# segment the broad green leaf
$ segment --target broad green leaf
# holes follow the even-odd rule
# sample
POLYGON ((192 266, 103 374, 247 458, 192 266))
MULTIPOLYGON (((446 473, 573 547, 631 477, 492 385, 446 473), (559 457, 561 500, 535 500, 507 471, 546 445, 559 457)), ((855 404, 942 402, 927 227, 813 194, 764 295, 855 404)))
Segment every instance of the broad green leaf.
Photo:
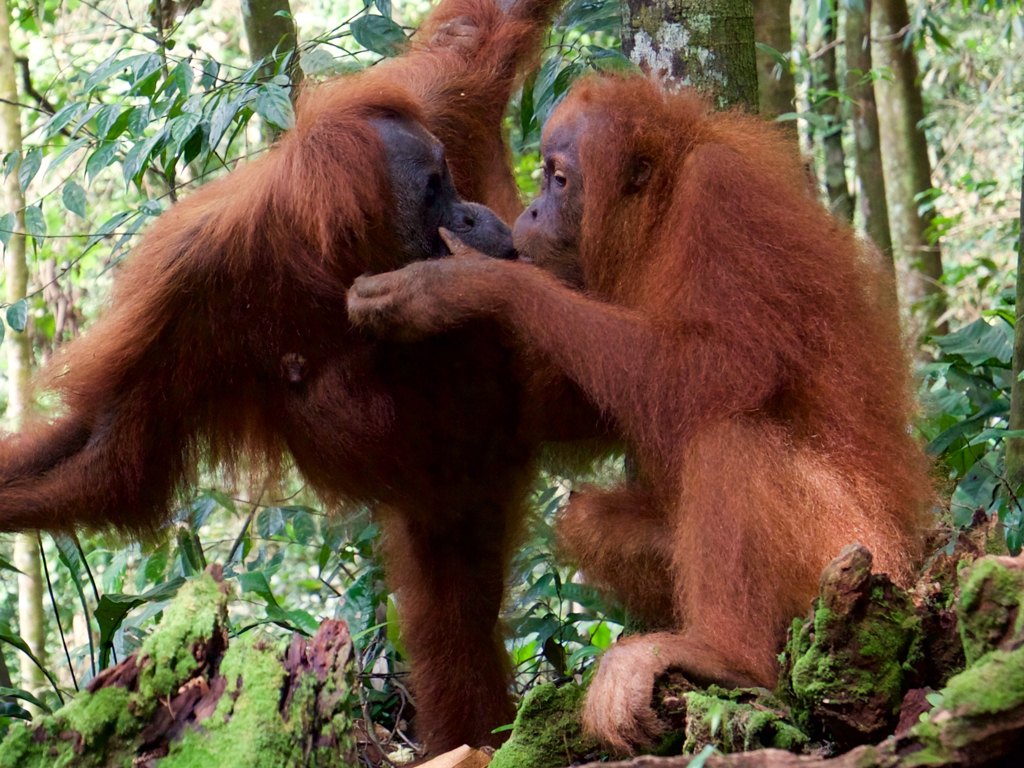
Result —
POLYGON ((151 108, 147 105, 135 107, 128 113, 127 126, 128 131, 133 137, 138 138, 142 137, 151 120, 151 108))
POLYGON ((157 216, 161 214, 163 210, 160 200, 150 199, 143 202, 139 207, 139 211, 146 216, 157 216))
POLYGON ((24 158, 18 170, 18 178, 20 187, 23 193, 27 190, 28 186, 35 177, 41 165, 43 150, 37 147, 29 151, 24 158))
POLYGON ((17 225, 17 221, 16 214, 12 212, 4 215, 0 220, 0 240, 6 248, 15 232, 17 225))
POLYGON ((8 307, 6 314, 7 325, 17 332, 23 332, 27 325, 27 300, 23 298, 17 301, 8 307))
POLYGON ((131 80, 136 86, 158 71, 162 67, 163 63, 161 56, 155 53, 137 55, 125 60, 124 64, 131 69, 132 73, 131 80))
POLYGON ((178 116, 171 121, 171 136, 176 141, 179 146, 198 128, 202 121, 202 115, 194 113, 187 113, 178 116))
POLYGON ((97 175, 114 162, 118 148, 118 141, 111 141, 103 144, 90 156, 86 163, 86 172, 90 185, 97 175))
POLYGON ((85 125, 97 115, 103 107, 100 103, 91 107, 80 116, 78 118, 68 131, 73 136, 85 125))
POLYGON ((233 513, 237 513, 237 508, 233 498, 227 494, 217 489, 211 489, 209 492, 210 496, 223 508, 233 513))
POLYGON ((34 695, 27 691, 20 689, 0 686, 0 697, 9 698, 14 698, 29 702, 47 714, 51 714, 51 709, 42 701, 34 695))
POLYGON ((5 154, 3 158, 3 169, 5 180, 17 168, 21 157, 20 152, 14 151, 5 154))
POLYGON ((285 522, 281 510, 276 507, 269 507, 262 510, 257 517, 256 522, 256 526, 257 532, 261 538, 268 539, 282 534, 285 530, 285 522))
POLYGON ((84 189, 76 182, 72 180, 65 183, 62 193, 62 199, 66 208, 80 217, 85 219, 86 213, 86 194, 84 189))
POLYGON ((986 364, 1008 366, 1012 360, 1012 342, 1010 330, 1004 323, 998 320, 991 324, 984 319, 978 319, 972 323, 948 335, 933 338, 934 343, 947 355, 958 355, 971 365, 978 366, 986 364))
POLYGON ((107 594, 102 596, 94 613, 95 618, 100 629, 100 668, 105 669, 108 665, 110 652, 112 648, 114 634, 120 627, 128 613, 136 607, 145 603, 162 601, 172 598, 185 582, 184 578, 179 577, 139 595, 107 594))
POLYGON ((203 66, 203 74, 201 78, 200 83, 203 89, 209 90, 215 86, 220 67, 220 64, 215 60, 211 58, 206 61, 203 66))
POLYGON ((215 151, 228 126, 242 107, 242 102, 238 100, 233 100, 224 95, 220 99, 214 109, 210 120, 209 139, 209 144, 211 151, 215 151))
POLYGON ((89 238, 84 249, 86 251, 92 247, 106 236, 113 232, 122 222, 132 215, 128 210, 115 215, 110 218, 100 226, 96 232, 89 238))
POLYGON ((639 67, 619 51, 595 46, 588 46, 586 50, 590 58, 590 64, 601 71, 621 72, 640 73, 639 67))
POLYGON ((101 139, 115 137, 109 137, 108 135, 121 114, 121 106, 117 103, 103 106, 96 116, 96 134, 101 139))
POLYGON ((42 136, 44 141, 48 140, 80 115, 87 109, 88 105, 84 103, 70 103, 60 109, 48 120, 44 126, 42 136))
POLYGON ((584 66, 580 63, 576 62, 566 67, 560 71, 555 79, 553 86, 553 90, 556 97, 561 95, 566 92, 571 85, 584 71, 584 66))
POLYGON ((601 653, 602 649, 594 645, 588 645, 575 650, 566 661, 567 670, 573 670, 581 661, 596 657, 601 653))
POLYGON ((188 98, 194 79, 194 74, 189 60, 182 60, 174 69, 170 74, 169 78, 174 80, 177 86, 179 94, 184 98, 188 98))
POLYGON ((294 114, 288 93, 284 88, 273 84, 260 85, 255 102, 255 110, 266 122, 283 129, 290 128, 294 123, 294 114))
MULTIPOLYGON (((6 558, 0 557, 0 569, 9 571, 17 573, 23 573, 17 568, 9 561, 6 558)), ((0 332, 0 339, 2 339, 2 332, 0 332)), ((4 326, 0 325, 0 329, 4 326)))
POLYGON ((788 72, 790 67, 790 63, 784 55, 776 49, 766 44, 758 42, 756 48, 767 55, 781 68, 783 72, 788 72))
POLYGON ((70 143, 62 149, 55 159, 51 160, 48 169, 52 170, 61 164, 69 157, 91 141, 88 137, 83 137, 70 143))
POLYGON ((36 238, 41 238, 45 237, 47 230, 47 226, 45 218, 40 206, 30 206, 25 209, 25 216, 26 232, 30 235, 36 238))
POLYGON ((392 0, 374 0, 374 5, 382 16, 390 19, 392 16, 392 0))
POLYGON ((32 652, 30 648, 24 640, 19 636, 0 630, 0 642, 5 642, 15 647, 23 653, 27 655, 30 659, 42 672, 46 677, 54 689, 60 697, 59 689, 54 679, 48 670, 42 665, 37 657, 32 652))
POLYGON ((136 143, 127 152, 122 162, 122 168, 123 176, 126 186, 144 170, 147 162, 153 154, 157 146, 164 138, 164 128, 158 134, 136 143))
POLYGON ((88 77, 83 87, 83 92, 86 94, 90 93, 95 87, 117 72, 121 71, 124 67, 123 63, 116 61, 116 57, 123 51, 119 48, 98 66, 93 71, 88 77))
POLYGON ((316 535, 317 527, 315 521, 307 512, 300 510, 292 517, 291 522, 292 529, 295 540, 301 545, 305 546, 316 535))
POLYGON ((351 23, 350 29, 355 40, 366 49, 387 57, 394 56, 401 52, 408 42, 405 34, 401 27, 392 20, 384 16, 368 14, 360 17, 351 23))
POLYGON ((326 70, 330 70, 334 68, 336 61, 335 57, 326 49, 319 47, 302 55, 300 61, 300 66, 304 73, 308 75, 313 75, 326 70))

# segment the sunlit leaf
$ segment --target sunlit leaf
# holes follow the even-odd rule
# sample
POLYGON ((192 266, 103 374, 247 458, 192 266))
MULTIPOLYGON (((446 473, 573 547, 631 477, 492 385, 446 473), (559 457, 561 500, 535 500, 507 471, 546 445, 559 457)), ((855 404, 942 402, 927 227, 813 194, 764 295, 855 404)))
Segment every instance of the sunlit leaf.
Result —
POLYGON ((271 124, 283 129, 290 128, 294 123, 294 114, 288 91, 280 86, 268 83, 259 87, 255 102, 255 110, 262 118, 271 124))
POLYGON ((85 219, 86 213, 86 194, 84 189, 76 182, 72 180, 65 183, 62 193, 62 199, 66 208, 80 217, 85 219))

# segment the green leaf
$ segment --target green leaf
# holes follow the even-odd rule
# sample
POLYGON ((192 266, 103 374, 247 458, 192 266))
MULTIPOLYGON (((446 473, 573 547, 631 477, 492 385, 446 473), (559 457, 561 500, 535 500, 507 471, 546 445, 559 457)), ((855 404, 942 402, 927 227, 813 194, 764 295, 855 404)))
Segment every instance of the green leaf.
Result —
POLYGON ((215 86, 220 67, 220 64, 215 60, 211 58, 206 61, 203 66, 203 73, 200 80, 200 83, 203 89, 208 90, 215 86))
POLYGON ((257 532, 261 538, 268 539, 282 534, 285 530, 285 522, 281 510, 276 507, 268 507, 261 511, 257 517, 257 532))
POLYGON ((60 109, 44 124, 43 131, 43 141, 47 140, 56 134, 73 120, 86 111, 88 105, 83 103, 72 103, 66 105, 60 109))
POLYGON ((42 149, 37 147, 29 151, 23 160, 18 170, 18 178, 20 187, 23 193, 26 191, 29 185, 36 175, 41 165, 42 157, 42 149))
POLYGON ((27 325, 27 300, 23 298, 17 301, 8 307, 6 314, 7 324, 15 331, 20 333, 24 331, 27 325))
POLYGON ((76 214, 83 219, 86 217, 86 194, 84 189, 76 182, 72 180, 65 183, 62 193, 62 197, 65 207, 70 211, 76 214))
POLYGON ((212 498, 223 508, 233 513, 237 513, 237 509, 234 500, 227 494, 219 490, 211 489, 209 493, 212 498))
POLYGON ((240 587, 243 593, 252 592, 256 594, 264 600, 268 606, 277 606, 278 604, 272 593, 267 579, 265 575, 262 571, 254 571, 239 574, 239 581, 240 587))
POLYGON ((27 691, 20 689, 0 686, 0 697, 9 698, 14 698, 26 701, 32 704, 47 714, 51 714, 51 709, 43 702, 35 696, 27 691))
POLYGON ((75 122, 68 131, 73 137, 79 130, 97 115, 103 107, 103 105, 97 104, 85 111, 75 122))
POLYGON ((21 157, 20 152, 14 151, 5 154, 3 158, 3 167, 5 180, 17 168, 21 157))
POLYGON ((100 628, 100 668, 105 669, 108 665, 114 635, 129 612, 136 607, 145 603, 167 600, 173 597, 185 582, 185 578, 179 577, 139 595, 107 594, 102 596, 96 609, 93 614, 100 628))
POLYGON ((91 141, 88 137, 83 137, 70 143, 62 149, 55 159, 50 161, 49 170, 51 170, 63 163, 69 157, 91 141))
POLYGON ((392 0, 374 0, 374 5, 382 16, 390 19, 392 16, 392 0))
POLYGON ((397 55, 407 45, 407 38, 401 27, 392 20, 384 16, 368 14, 359 18, 352 22, 350 27, 352 34, 356 41, 365 48, 386 57, 397 55))
POLYGON ((587 46, 587 52, 590 58, 591 65, 600 70, 613 72, 640 73, 639 67, 618 50, 601 48, 596 46, 587 46))
POLYGON ((98 173, 106 168, 114 162, 116 154, 118 150, 118 142, 112 141, 103 144, 90 156, 86 163, 86 172, 90 185, 98 173))
POLYGON ((130 185, 132 180, 145 170, 147 163, 158 145, 164 138, 164 128, 158 134, 136 143, 127 152, 122 162, 122 172, 126 186, 130 185))
POLYGON ((313 75, 323 71, 332 70, 336 63, 336 59, 330 52, 323 48, 319 47, 302 55, 300 62, 300 66, 303 72, 308 75, 313 75))
POLYGON ((138 138, 142 137, 151 120, 151 111, 150 107, 145 105, 133 108, 128 114, 127 122, 126 126, 131 136, 138 138))
POLYGON ((292 517, 291 524, 294 537, 297 543, 304 546, 316 535, 317 527, 315 521, 307 512, 300 510, 292 517))
MULTIPOLYGON (((9 561, 6 558, 0 557, 0 569, 9 571, 17 573, 23 573, 17 568, 9 561)), ((2 339, 2 331, 0 331, 0 339, 2 339)), ((0 329, 2 329, 2 325, 0 325, 0 329)))
POLYGON ((593 658, 597 656, 601 653, 601 649, 593 644, 576 649, 566 661, 567 670, 572 670, 581 662, 587 659, 593 658))
POLYGON ((243 105, 241 100, 231 100, 226 95, 221 97, 213 111, 210 121, 209 144, 211 151, 216 149, 227 128, 243 105))
POLYGON ((790 67, 790 63, 784 55, 776 49, 766 44, 757 42, 756 44, 756 48, 767 55, 780 67, 781 67, 783 72, 788 72, 790 67))
POLYGON ((54 689, 62 699, 59 689, 54 679, 49 672, 40 662, 23 639, 19 636, 0 630, 0 642, 5 642, 15 647, 28 656, 33 663, 39 668, 46 677, 54 689))
POLYGON ((121 112, 121 105, 116 103, 104 106, 97 114, 96 119, 96 134, 100 139, 111 138, 116 138, 108 135, 120 116, 121 112))
POLYGON ((580 62, 576 62, 561 70, 555 79, 553 87, 554 93, 556 97, 566 92, 570 86, 584 71, 584 67, 580 62))
POLYGON ((290 128, 294 123, 294 114, 287 90, 277 85, 271 84, 264 84, 259 87, 255 102, 255 110, 266 122, 283 129, 290 128))
POLYGON ((179 94, 184 98, 188 98, 194 79, 194 74, 189 60, 182 60, 174 69, 170 74, 169 79, 173 79, 177 86, 179 94))
POLYGON ((117 227, 131 215, 131 212, 126 211, 115 215, 102 224, 94 234, 88 240, 83 250, 87 251, 106 236, 113 232, 117 227))
POLYGON ((940 347, 944 353, 961 357, 968 363, 975 366, 988 364, 1009 367, 1012 360, 1013 349, 1008 326, 998 321, 990 325, 985 319, 978 319, 972 323, 948 335, 933 338, 934 343, 940 347))
POLYGON ((4 248, 6 248, 15 232, 17 225, 17 221, 16 214, 12 212, 5 215, 0 219, 0 240, 3 244, 4 248))
POLYGON ((30 206, 25 209, 25 214, 26 230, 28 234, 36 238, 41 238, 45 237, 47 230, 47 224, 40 206, 30 206))

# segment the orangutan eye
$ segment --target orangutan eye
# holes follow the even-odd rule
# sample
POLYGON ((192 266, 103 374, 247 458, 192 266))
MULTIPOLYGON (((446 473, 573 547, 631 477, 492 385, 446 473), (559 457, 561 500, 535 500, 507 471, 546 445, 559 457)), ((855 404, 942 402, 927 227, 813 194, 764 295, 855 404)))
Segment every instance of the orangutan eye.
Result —
POLYGON ((567 182, 567 178, 563 172, 557 171, 553 175, 556 184, 560 187, 565 187, 567 182))

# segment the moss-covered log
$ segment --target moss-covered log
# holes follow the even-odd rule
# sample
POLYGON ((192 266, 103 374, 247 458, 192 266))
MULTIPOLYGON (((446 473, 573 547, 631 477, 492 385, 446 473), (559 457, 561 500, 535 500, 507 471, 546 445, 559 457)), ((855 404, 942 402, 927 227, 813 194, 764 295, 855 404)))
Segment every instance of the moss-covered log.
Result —
POLYGON ((97 676, 88 688, 59 710, 25 725, 16 725, 0 745, 0 766, 27 768, 107 768, 204 768, 309 766, 319 768, 348 768, 356 765, 352 735, 352 645, 345 623, 327 620, 312 639, 273 640, 250 635, 229 639, 226 618, 227 597, 218 569, 186 583, 165 612, 164 618, 137 653, 97 676))
MULTIPOLYGON (((720 752, 706 756, 705 768, 916 768, 922 766, 953 768, 1019 766, 1024 744, 1024 557, 986 556, 961 572, 956 612, 969 666, 949 679, 945 686, 927 697, 928 708, 914 720, 906 717, 896 734, 873 746, 861 746, 833 758, 797 754, 773 749, 724 755, 720 752)), ((817 636, 822 633, 835 652, 849 663, 868 665, 827 677, 863 681, 862 674, 874 664, 875 653, 864 653, 865 646, 875 648, 875 640, 865 644, 865 624, 852 620, 857 616, 879 620, 899 637, 899 641, 885 644, 900 659, 904 679, 913 680, 921 673, 914 664, 913 641, 896 630, 915 627, 905 611, 906 601, 897 596, 896 608, 885 618, 863 603, 880 600, 879 584, 866 568, 862 552, 848 551, 825 572, 820 610, 833 611, 820 624, 816 619, 811 640, 799 646, 815 663, 808 666, 820 669, 826 650, 817 636), (844 597, 849 621, 844 631, 833 623, 839 597, 844 597), (844 637, 854 640, 852 644, 835 643, 844 637)), ((839 711, 847 715, 852 711, 873 715, 889 706, 892 687, 878 700, 862 693, 845 697, 839 711)), ((693 754, 673 757, 642 757, 619 764, 633 768, 683 768, 696 758, 693 754)), ((895 674, 884 665, 878 668, 883 681, 895 674)), ((815 707, 832 716, 826 702, 818 701, 815 707)), ((923 696, 910 696, 907 701, 920 701, 923 696)), ((597 768, 600 763, 591 763, 583 768, 597 768)))

